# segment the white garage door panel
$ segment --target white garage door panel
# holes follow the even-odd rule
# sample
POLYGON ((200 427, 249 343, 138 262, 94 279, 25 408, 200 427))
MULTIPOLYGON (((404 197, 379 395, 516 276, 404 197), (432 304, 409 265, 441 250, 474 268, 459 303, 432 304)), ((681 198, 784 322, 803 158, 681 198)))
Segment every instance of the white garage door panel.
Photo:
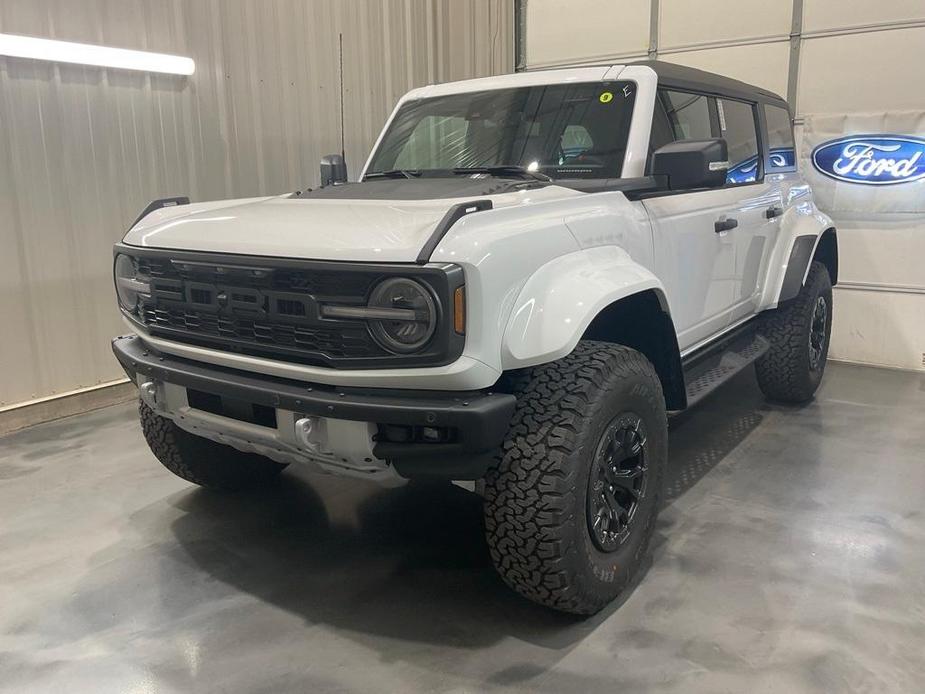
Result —
POLYGON ((925 273, 922 266, 922 260, 925 256, 925 218, 909 215, 904 218, 900 216, 868 223, 842 221, 838 224, 839 244, 839 281, 870 283, 900 287, 917 287, 925 290, 925 273))
POLYGON ((769 2, 765 0, 715 0, 695 2, 688 0, 660 0, 660 50, 665 51, 675 47, 734 40, 743 40, 774 36, 779 37, 789 35, 790 29, 792 6, 789 2, 769 2))
POLYGON ((840 360, 909 369, 923 369, 925 361, 925 295, 840 289, 836 287, 834 297, 834 319, 829 358, 840 360))
POLYGON ((780 95, 786 95, 789 53, 789 42, 772 43, 699 50, 674 53, 664 52, 658 57, 662 60, 714 72, 766 88, 780 95))
POLYGON ((618 2, 601 2, 597 0, 531 0, 527 4, 527 62, 532 68, 568 62, 573 63, 585 60, 605 59, 615 56, 635 55, 644 58, 648 48, 650 8, 649 0, 622 0, 618 2))
POLYGON ((925 27, 806 39, 802 47, 797 105, 799 113, 833 113, 913 109, 921 110, 925 102, 925 75, 922 71, 922 47, 925 43, 925 27))
POLYGON ((803 31, 807 33, 867 25, 877 25, 886 23, 925 19, 925 2, 921 0, 849 0, 804 0, 803 31))

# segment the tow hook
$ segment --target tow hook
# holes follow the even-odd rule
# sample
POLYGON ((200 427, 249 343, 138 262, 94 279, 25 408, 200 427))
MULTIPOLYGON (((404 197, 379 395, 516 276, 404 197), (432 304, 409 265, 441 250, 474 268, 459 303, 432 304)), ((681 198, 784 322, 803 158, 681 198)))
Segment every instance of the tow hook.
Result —
POLYGON ((141 400, 150 408, 153 410, 157 410, 157 385, 153 382, 145 382, 139 386, 139 392, 141 400))
POLYGON ((319 454, 323 452, 322 442, 324 437, 322 429, 322 423, 319 417, 308 416, 298 419, 295 423, 295 433, 300 445, 312 453, 319 454))

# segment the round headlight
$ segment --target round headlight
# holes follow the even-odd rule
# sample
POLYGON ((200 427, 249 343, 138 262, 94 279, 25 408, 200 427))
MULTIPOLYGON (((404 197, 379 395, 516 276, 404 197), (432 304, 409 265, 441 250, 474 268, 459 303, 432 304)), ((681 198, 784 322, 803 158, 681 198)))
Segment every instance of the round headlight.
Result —
POLYGON ((391 278, 383 281, 374 288, 369 301, 369 309, 383 309, 395 314, 395 318, 380 318, 370 321, 370 328, 373 335, 381 345, 390 351, 398 353, 409 353, 419 350, 430 340, 436 328, 437 316, 435 304, 428 290, 416 281, 404 278, 391 278))
POLYGON ((135 263, 132 258, 123 254, 116 256, 114 268, 114 280, 119 301, 123 308, 129 311, 134 311, 137 306, 139 295, 146 295, 150 293, 150 284, 138 278, 135 263))

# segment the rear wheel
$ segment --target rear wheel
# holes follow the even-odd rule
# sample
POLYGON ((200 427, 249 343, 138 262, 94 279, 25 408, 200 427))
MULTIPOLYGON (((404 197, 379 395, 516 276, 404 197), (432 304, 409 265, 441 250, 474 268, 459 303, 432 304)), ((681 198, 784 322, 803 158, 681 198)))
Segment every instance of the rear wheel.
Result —
POLYGON ((584 341, 566 358, 522 373, 511 427, 498 459, 485 478, 485 518, 488 543, 495 566, 508 585, 533 601, 567 612, 587 614, 599 611, 624 590, 644 560, 658 511, 667 457, 667 427, 665 405, 660 381, 651 363, 641 354, 629 348, 602 342, 584 341))
POLYGON ((821 382, 827 360, 833 314, 831 281, 827 269, 822 263, 813 262, 804 285, 795 299, 785 306, 772 311, 764 319, 759 331, 771 342, 771 347, 755 364, 758 383, 765 395, 774 400, 796 403, 804 402, 812 398, 821 382))
POLYGON ((276 478, 286 466, 259 455, 238 450, 186 432, 169 419, 160 416, 144 403, 139 402, 139 412, 142 430, 150 449, 161 463, 177 476, 204 487, 227 490, 238 490, 262 485, 276 478))

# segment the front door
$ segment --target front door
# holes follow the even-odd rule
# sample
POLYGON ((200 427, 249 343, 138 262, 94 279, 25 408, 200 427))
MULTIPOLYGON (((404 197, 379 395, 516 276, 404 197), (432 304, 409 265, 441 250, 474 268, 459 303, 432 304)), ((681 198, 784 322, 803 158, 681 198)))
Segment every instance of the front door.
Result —
POLYGON ((780 204, 780 191, 766 183, 758 143, 758 121, 754 103, 665 88, 658 91, 649 144, 653 150, 668 142, 687 139, 696 140, 720 137, 726 140, 730 165, 725 186, 717 189, 659 196, 644 200, 653 228, 656 272, 665 285, 682 352, 708 339, 753 312, 760 281, 761 269, 765 267, 777 225, 767 218, 767 211, 780 204))
POLYGON ((655 273, 664 285, 678 336, 679 347, 682 351, 718 332, 729 325, 735 300, 736 278, 736 241, 735 230, 716 232, 715 223, 733 216, 742 192, 733 188, 717 189, 656 197, 645 200, 644 205, 650 217, 653 232, 655 273))

